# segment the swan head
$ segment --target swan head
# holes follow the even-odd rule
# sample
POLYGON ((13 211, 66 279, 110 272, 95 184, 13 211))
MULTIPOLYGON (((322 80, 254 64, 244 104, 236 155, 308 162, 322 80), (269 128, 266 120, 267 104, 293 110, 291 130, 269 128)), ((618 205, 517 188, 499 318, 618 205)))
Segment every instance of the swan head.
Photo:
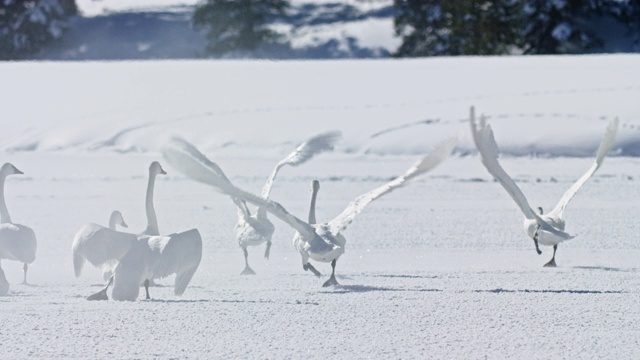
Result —
POLYGON ((543 215, 543 208, 541 207, 537 207, 537 211, 539 215, 543 215))
POLYGON ((319 191, 320 185, 318 180, 313 180, 312 185, 312 191, 315 192, 319 191))
POLYGON ((121 212, 117 210, 116 210, 112 212, 111 219, 115 224, 125 228, 128 228, 128 226, 124 220, 121 212))
POLYGON ((11 175, 18 174, 23 174, 23 172, 16 168, 13 164, 9 163, 5 163, 0 169, 0 174, 4 177, 11 175))
POLYGON ((150 164, 149 169, 149 171, 150 175, 154 176, 159 174, 164 175, 166 175, 167 174, 158 161, 154 161, 150 164))

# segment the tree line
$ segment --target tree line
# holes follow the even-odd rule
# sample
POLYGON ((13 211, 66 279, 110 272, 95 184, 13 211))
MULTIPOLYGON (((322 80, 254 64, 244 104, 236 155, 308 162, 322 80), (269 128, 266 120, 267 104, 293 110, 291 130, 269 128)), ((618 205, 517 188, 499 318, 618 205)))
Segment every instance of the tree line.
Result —
MULTIPOLYGON (((390 55, 398 57, 527 54, 576 54, 606 52, 632 52, 640 48, 640 0, 456 0, 393 0, 394 34, 401 40, 401 45, 390 55)), ((251 56, 255 51, 287 43, 287 33, 273 24, 288 24, 289 0, 206 0, 197 5, 192 16, 192 25, 206 34, 208 42, 207 51, 213 58, 231 54, 251 56)), ((0 59, 15 59, 26 58, 46 44, 62 37, 67 27, 66 21, 78 11, 74 0, 0 0, 0 59)))

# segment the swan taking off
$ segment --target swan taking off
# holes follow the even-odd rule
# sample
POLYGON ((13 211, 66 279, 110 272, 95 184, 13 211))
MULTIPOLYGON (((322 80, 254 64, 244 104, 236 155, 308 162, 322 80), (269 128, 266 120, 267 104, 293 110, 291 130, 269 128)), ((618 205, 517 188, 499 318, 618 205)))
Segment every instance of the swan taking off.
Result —
MULTIPOLYGON (((13 165, 9 163, 5 163, 0 169, 0 259, 6 259, 19 261, 23 263, 23 269, 24 273, 23 284, 27 284, 27 275, 28 265, 34 261, 37 247, 37 243, 35 233, 31 228, 24 225, 12 223, 5 201, 4 190, 6 177, 15 174, 24 174, 13 165)), ((0 288, 4 288, 1 284, 0 288)), ((4 279, 4 272, 2 276, 4 279)))
POLYGON ((76 234, 72 245, 73 263, 76 277, 80 277, 85 261, 87 261, 96 267, 102 268, 104 281, 111 277, 113 269, 121 258, 125 255, 132 245, 137 239, 136 235, 122 232, 116 230, 116 225, 127 227, 120 211, 113 211, 110 217, 108 228, 94 223, 86 223, 76 234))
POLYGON ((328 286, 337 284, 335 277, 335 264, 344 251, 346 240, 341 234, 359 213, 370 203, 381 196, 407 184, 411 180, 432 169, 449 156, 458 140, 453 137, 439 145, 430 153, 413 166, 403 175, 359 197, 349 204, 345 210, 330 222, 319 224, 311 224, 294 216, 278 203, 249 193, 234 186, 224 174, 218 165, 208 159, 191 144, 181 139, 174 138, 170 145, 162 149, 164 158, 173 166, 181 172, 194 180, 208 184, 228 195, 263 207, 277 217, 291 226, 297 231, 294 238, 294 243, 302 258, 303 268, 312 271, 319 276, 319 272, 309 263, 310 259, 322 262, 330 262, 332 266, 332 275, 322 286, 328 286))
MULTIPOLYGON (((271 245, 271 241, 274 231, 274 227, 267 217, 267 210, 262 206, 258 206, 257 210, 255 214, 251 214, 244 200, 237 199, 233 199, 238 209, 238 222, 234 229, 235 236, 239 244, 243 251, 245 259, 245 268, 241 275, 254 274, 256 273, 249 267, 247 246, 258 246, 266 241, 266 246, 264 257, 268 260, 271 245)), ((292 166, 297 166, 306 162, 316 155, 324 151, 332 150, 334 146, 341 138, 341 132, 334 131, 317 135, 307 140, 296 148, 293 152, 289 154, 276 165, 269 177, 262 190, 261 197, 268 200, 275 177, 281 168, 287 165, 292 166)))
POLYGON ((554 251, 551 260, 544 265, 548 267, 556 267, 555 258, 558 244, 574 237, 564 231, 566 222, 562 219, 564 210, 569 202, 578 191, 597 170, 601 165, 607 153, 614 143, 618 126, 618 118, 614 119, 609 123, 599 146, 595 160, 589 169, 567 190, 551 212, 543 214, 542 208, 538 207, 537 212, 532 209, 522 191, 500 165, 498 161, 498 148, 490 125, 486 123, 486 119, 482 115, 478 124, 475 118, 473 106, 470 113, 470 121, 472 136, 480 154, 481 161, 494 178, 501 184, 514 200, 525 216, 524 228, 527 233, 534 241, 537 253, 541 254, 538 244, 553 246, 554 251))

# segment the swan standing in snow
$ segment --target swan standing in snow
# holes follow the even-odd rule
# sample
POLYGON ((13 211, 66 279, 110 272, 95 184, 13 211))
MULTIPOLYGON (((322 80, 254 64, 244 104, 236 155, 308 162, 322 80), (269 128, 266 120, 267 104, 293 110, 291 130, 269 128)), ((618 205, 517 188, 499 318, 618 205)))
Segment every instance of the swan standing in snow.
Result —
POLYGON ((562 219, 564 210, 569 202, 578 191, 597 170, 601 165, 607 153, 614 143, 618 126, 618 118, 614 119, 609 123, 599 146, 595 160, 591 167, 567 190, 551 212, 544 214, 542 208, 538 207, 537 212, 532 209, 523 193, 498 162, 498 148, 490 125, 486 124, 486 120, 482 115, 479 123, 476 123, 474 109, 471 108, 470 118, 471 130, 474 141, 479 151, 482 162, 492 176, 501 184, 514 200, 525 216, 524 228, 528 236, 533 238, 537 253, 541 254, 539 244, 553 247, 554 252, 551 260, 543 266, 548 267, 556 267, 555 257, 558 244, 575 237, 564 232, 566 222, 562 219))
MULTIPOLYGON (((28 265, 34 261, 37 247, 37 243, 35 233, 31 228, 24 225, 12 223, 6 204, 4 194, 4 188, 6 177, 11 175, 23 173, 10 163, 5 163, 0 169, 0 259, 6 259, 19 261, 23 263, 23 269, 24 273, 23 284, 27 284, 27 275, 28 265)), ((0 288, 5 288, 1 284, 0 288)))
POLYGON ((94 223, 86 223, 76 234, 72 245, 73 263, 76 278, 80 276, 85 262, 89 261, 93 266, 102 268, 104 280, 108 280, 111 276, 114 268, 118 262, 127 252, 131 246, 132 242, 137 240, 136 235, 118 231, 116 231, 116 224, 126 228, 128 227, 123 218, 121 212, 116 210, 111 213, 108 228, 94 223))
POLYGON ((113 283, 112 298, 119 301, 133 301, 137 299, 141 283, 145 286, 146 299, 150 299, 149 290, 150 281, 176 274, 174 286, 174 294, 179 296, 183 294, 186 289, 199 265, 202 255, 202 240, 199 231, 195 229, 163 236, 159 235, 157 220, 153 204, 153 198, 155 179, 157 175, 166 173, 158 162, 154 160, 149 167, 149 178, 146 197, 147 228, 139 235, 129 234, 129 246, 119 260, 113 271, 113 275, 105 287, 100 291, 90 296, 89 300, 107 300, 107 288, 113 283))
MULTIPOLYGON (((256 273, 249 267, 247 246, 258 246, 266 241, 266 246, 264 257, 268 260, 271 245, 271 241, 274 230, 274 226, 267 217, 267 210, 262 206, 258 206, 256 213, 252 215, 249 210, 245 201, 238 199, 233 199, 238 211, 238 222, 234 229, 235 236, 239 244, 243 251, 245 259, 245 268, 241 274, 246 275, 256 273)), ((331 150, 335 144, 342 137, 340 132, 335 131, 317 135, 309 139, 300 145, 277 164, 270 175, 262 190, 261 197, 268 200, 275 177, 281 168, 287 165, 292 166, 297 166, 304 163, 320 152, 331 150)))
POLYGON ((292 215, 281 205, 274 201, 257 196, 242 190, 232 185, 220 168, 201 153, 191 144, 181 139, 174 138, 170 146, 163 148, 163 155, 166 160, 182 173, 194 180, 208 184, 228 195, 263 207, 277 217, 291 226, 297 231, 294 237, 294 244, 302 258, 303 269, 310 270, 319 277, 320 273, 309 263, 310 259, 321 262, 332 263, 332 275, 322 286, 336 285, 335 268, 337 260, 344 252, 346 240, 341 234, 359 213, 370 203, 381 196, 407 184, 408 181, 432 169, 449 156, 454 147, 457 140, 452 138, 439 145, 430 153, 413 166, 403 175, 357 198, 339 215, 328 223, 311 224, 292 215))

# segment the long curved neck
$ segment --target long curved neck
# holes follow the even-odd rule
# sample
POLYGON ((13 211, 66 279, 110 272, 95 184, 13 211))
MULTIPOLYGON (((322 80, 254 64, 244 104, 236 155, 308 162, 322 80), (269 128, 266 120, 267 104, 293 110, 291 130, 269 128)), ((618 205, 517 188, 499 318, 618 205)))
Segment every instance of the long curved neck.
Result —
POLYGON ((5 179, 7 179, 4 176, 0 177, 0 223, 11 223, 11 219, 6 205, 4 193, 5 183, 5 179))
POLYGON ((153 198, 155 182, 155 175, 150 174, 147 188, 146 199, 146 212, 148 223, 145 233, 149 235, 159 235, 159 231, 158 226, 156 214, 154 208, 153 202, 153 198))
POLYGON ((312 192, 311 202, 310 203, 309 216, 308 221, 309 219, 309 224, 316 224, 316 214, 315 210, 316 206, 316 199, 318 191, 318 189, 314 188, 312 192))
POLYGON ((116 214, 114 213, 112 213, 109 220, 109 229, 114 230, 116 229, 116 214))

